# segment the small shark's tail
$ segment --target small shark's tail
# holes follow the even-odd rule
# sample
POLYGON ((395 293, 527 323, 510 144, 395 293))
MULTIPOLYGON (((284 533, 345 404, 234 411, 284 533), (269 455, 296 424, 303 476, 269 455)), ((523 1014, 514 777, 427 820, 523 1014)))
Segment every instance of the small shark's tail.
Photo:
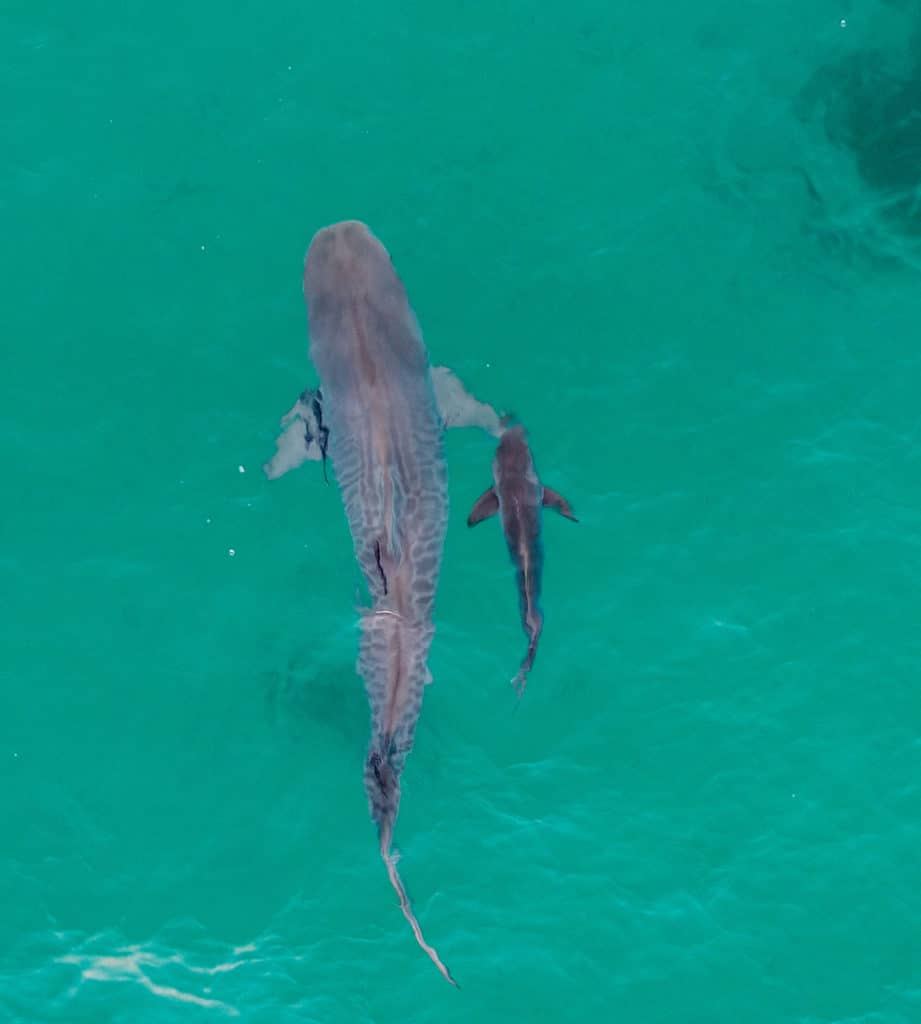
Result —
POLYGON ((527 684, 527 677, 533 665, 536 656, 539 639, 542 631, 543 621, 543 614, 533 607, 528 613, 524 626, 529 639, 528 648, 519 668, 518 673, 511 682, 520 700, 527 684))
POLYGON ((398 776, 379 752, 373 750, 366 763, 365 778, 372 815, 379 829, 381 855, 387 869, 389 879, 398 896, 402 912, 412 929, 417 942, 429 957, 447 981, 459 988, 457 983, 435 949, 426 942, 419 924, 412 910, 409 899, 396 867, 397 858, 391 851, 394 825, 399 804, 400 789, 398 776))

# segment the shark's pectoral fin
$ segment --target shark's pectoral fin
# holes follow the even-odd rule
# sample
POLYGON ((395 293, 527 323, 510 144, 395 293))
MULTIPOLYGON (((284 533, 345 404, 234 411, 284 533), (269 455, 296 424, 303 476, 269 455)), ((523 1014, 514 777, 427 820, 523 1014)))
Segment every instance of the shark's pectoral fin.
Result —
POLYGON ((473 526, 492 516, 497 512, 499 507, 498 498, 494 487, 490 487, 475 503, 468 517, 467 522, 468 527, 473 526))
POLYGON ((446 428, 476 426, 496 436, 501 433, 500 419, 494 408, 489 404, 481 402, 468 392, 455 374, 448 367, 438 366, 432 368, 432 382, 440 415, 446 428))
POLYGON ((319 443, 306 441, 304 423, 300 418, 295 417, 276 441, 276 453, 263 467, 268 479, 276 479, 307 461, 319 461, 323 458, 319 443))
POLYGON ((282 419, 280 424, 286 429, 276 440, 276 454, 263 467, 268 479, 276 479, 307 461, 323 461, 324 479, 326 475, 326 452, 328 431, 322 423, 321 398, 319 390, 308 389, 304 391, 291 410, 282 419))
POLYGON ((570 505, 564 497, 552 489, 545 486, 543 492, 543 507, 554 508, 564 517, 574 522, 579 522, 574 514, 570 505))

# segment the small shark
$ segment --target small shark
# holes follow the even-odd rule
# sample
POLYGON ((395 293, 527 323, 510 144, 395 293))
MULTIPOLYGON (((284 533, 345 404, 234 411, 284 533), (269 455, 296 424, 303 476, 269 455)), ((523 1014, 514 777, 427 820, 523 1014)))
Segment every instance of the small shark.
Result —
POLYGON ((524 428, 514 424, 503 431, 493 463, 494 484, 476 501, 467 519, 467 526, 474 526, 499 512, 507 547, 516 571, 522 625, 528 640, 527 652, 512 683, 520 697, 525 689, 528 674, 535 659, 544 617, 539 606, 543 561, 541 534, 542 507, 551 507, 570 520, 578 522, 567 500, 555 491, 541 484, 537 475, 524 428))

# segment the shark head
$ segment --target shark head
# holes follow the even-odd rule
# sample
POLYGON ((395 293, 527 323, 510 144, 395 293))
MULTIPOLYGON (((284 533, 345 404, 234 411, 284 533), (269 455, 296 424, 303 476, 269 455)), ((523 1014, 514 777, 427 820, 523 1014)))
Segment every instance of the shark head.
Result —
POLYGON ((533 472, 533 463, 525 429, 521 424, 515 424, 504 428, 494 459, 494 473, 497 483, 502 475, 510 474, 518 476, 533 472))

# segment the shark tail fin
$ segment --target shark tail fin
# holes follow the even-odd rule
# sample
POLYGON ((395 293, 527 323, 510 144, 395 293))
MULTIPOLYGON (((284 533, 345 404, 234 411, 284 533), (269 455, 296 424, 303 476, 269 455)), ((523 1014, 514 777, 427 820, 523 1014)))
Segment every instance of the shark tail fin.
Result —
POLYGON ((525 624, 525 630, 528 636, 528 648, 515 677, 512 681, 512 684, 520 701, 527 684, 528 676, 536 657, 538 644, 543 626, 543 616, 539 609, 534 609, 529 614, 525 624))
POLYGON ((419 924, 412 909, 404 886, 397 870, 397 857, 390 850, 391 829, 382 830, 380 844, 381 854, 387 869, 389 879, 398 896, 402 912, 412 929, 417 942, 429 957, 446 980, 456 987, 460 987, 445 964, 441 960, 435 948, 426 942, 419 924))

